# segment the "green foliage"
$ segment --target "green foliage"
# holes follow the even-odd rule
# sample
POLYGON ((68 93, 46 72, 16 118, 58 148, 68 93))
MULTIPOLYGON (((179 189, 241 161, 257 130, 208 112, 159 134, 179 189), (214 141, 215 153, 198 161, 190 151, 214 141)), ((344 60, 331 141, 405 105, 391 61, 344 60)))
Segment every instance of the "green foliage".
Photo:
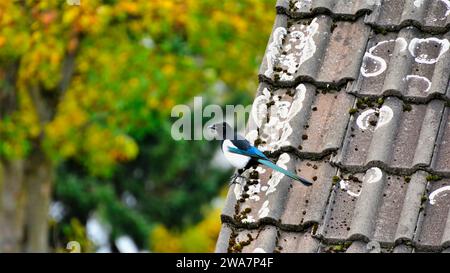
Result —
POLYGON ((161 225, 156 226, 152 231, 150 236, 151 248, 156 252, 213 252, 221 226, 220 221, 216 221, 220 216, 220 209, 213 209, 204 215, 204 219, 198 223, 181 232, 174 231, 170 231, 161 225))
POLYGON ((56 236, 53 238, 55 242, 67 240, 72 232, 72 219, 79 219, 83 222, 86 222, 87 218, 92 211, 96 210, 113 227, 112 232, 113 237, 123 234, 128 234, 139 241, 136 242, 143 247, 147 242, 142 240, 150 231, 151 225, 145 215, 125 205, 115 191, 112 184, 107 181, 103 181, 88 177, 78 177, 73 174, 64 174, 67 170, 61 170, 56 186, 55 193, 57 199, 61 199, 67 207, 64 218, 60 224, 55 227, 56 236))
MULTIPOLYGON (((182 229, 202 219, 201 207, 217 194, 226 177, 224 173, 209 166, 216 143, 174 141, 170 136, 170 110, 175 104, 189 103, 193 96, 200 95, 215 103, 250 103, 257 84, 257 69, 261 61, 274 18, 274 1, 249 0, 231 1, 184 0, 140 0, 132 1, 82 0, 79 6, 68 5, 66 1, 45 0, 41 1, 0 1, 0 90, 13 90, 5 95, 17 98, 17 104, 14 110, 0 117, 0 157, 7 159, 28 157, 32 146, 38 144, 59 168, 55 189, 54 198, 63 202, 69 211, 56 229, 59 239, 64 240, 71 236, 65 229, 76 229, 72 219, 77 219, 83 224, 90 212, 97 211, 113 226, 113 236, 128 233, 142 246, 146 245, 149 231, 159 222, 171 229, 182 229), (124 192, 130 192, 137 200, 137 207, 129 207, 120 200, 124 192), (8 73, 17 67, 15 82, 11 82, 8 73), (34 96, 40 94, 43 104, 34 96)), ((189 238, 196 238, 200 235, 187 232, 189 238)))

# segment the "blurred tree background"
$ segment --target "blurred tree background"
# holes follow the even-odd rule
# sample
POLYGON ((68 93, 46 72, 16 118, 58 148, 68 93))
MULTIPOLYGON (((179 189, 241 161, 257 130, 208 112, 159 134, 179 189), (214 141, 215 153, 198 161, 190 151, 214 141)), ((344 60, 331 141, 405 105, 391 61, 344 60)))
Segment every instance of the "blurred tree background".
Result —
POLYGON ((218 143, 204 141, 174 141, 169 133, 174 119, 169 116, 173 105, 191 103, 194 96, 202 96, 205 103, 246 105, 252 102, 257 83, 257 73, 273 23, 275 0, 208 0, 21 0, 0 0, 0 251, 65 251, 66 244, 73 240, 80 242, 82 251, 114 251, 145 250, 163 252, 212 252, 220 227, 220 196, 224 196, 231 171, 211 163, 218 143))

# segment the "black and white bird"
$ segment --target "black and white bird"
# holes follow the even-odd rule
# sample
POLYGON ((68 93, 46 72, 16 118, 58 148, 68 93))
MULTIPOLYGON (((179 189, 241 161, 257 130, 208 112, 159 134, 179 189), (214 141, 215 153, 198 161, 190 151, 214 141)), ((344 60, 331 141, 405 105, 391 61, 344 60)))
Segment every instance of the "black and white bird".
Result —
POLYGON ((225 122, 217 123, 209 127, 210 129, 214 131, 218 138, 222 140, 221 143, 222 152, 229 163, 238 169, 237 174, 233 178, 233 183, 236 178, 241 176, 244 171, 249 168, 261 164, 266 166, 274 170, 282 173, 289 177, 302 183, 307 186, 313 185, 311 182, 292 173, 282 168, 271 161, 265 154, 255 147, 250 144, 250 142, 233 130, 231 126, 225 122))

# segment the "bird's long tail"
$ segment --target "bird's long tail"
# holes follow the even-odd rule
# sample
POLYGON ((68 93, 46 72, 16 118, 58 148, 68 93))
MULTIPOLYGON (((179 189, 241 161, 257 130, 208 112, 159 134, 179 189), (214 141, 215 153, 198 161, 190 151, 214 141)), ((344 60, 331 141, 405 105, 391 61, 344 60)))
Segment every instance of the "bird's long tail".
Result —
POLYGON ((296 175, 284 169, 268 160, 260 159, 257 160, 257 161, 262 164, 266 166, 284 174, 289 177, 302 183, 307 186, 311 186, 313 184, 307 180, 296 175))

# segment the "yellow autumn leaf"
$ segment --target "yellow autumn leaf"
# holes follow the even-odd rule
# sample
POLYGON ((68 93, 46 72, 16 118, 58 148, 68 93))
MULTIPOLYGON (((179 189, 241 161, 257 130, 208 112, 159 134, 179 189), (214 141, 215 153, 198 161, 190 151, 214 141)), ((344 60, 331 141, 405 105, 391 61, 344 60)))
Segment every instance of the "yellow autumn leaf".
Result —
POLYGON ((2 36, 0 36, 0 47, 1 47, 5 44, 6 40, 6 38, 2 36))

